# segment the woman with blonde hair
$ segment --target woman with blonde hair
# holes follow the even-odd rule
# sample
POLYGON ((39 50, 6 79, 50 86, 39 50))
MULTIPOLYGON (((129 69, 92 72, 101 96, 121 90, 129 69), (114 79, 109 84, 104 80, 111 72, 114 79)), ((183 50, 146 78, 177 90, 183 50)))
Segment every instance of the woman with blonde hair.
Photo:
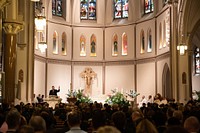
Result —
POLYGON ((137 125, 136 129, 136 133, 158 133, 158 132, 155 126, 147 119, 143 119, 143 121, 142 119, 138 125, 137 125))
POLYGON ((100 127, 97 131, 96 133, 121 133, 118 129, 112 126, 102 126, 104 127, 100 127))

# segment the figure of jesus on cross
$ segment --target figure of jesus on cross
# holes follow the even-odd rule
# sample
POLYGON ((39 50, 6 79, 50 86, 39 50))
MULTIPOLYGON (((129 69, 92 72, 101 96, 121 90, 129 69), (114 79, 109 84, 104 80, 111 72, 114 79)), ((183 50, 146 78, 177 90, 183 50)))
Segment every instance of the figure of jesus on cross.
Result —
POLYGON ((93 68, 87 67, 89 68, 85 68, 85 69, 80 75, 81 78, 84 78, 85 82, 85 86, 84 93, 86 95, 91 96, 92 93, 91 88, 91 84, 93 79, 96 78, 97 74, 91 69, 93 68))

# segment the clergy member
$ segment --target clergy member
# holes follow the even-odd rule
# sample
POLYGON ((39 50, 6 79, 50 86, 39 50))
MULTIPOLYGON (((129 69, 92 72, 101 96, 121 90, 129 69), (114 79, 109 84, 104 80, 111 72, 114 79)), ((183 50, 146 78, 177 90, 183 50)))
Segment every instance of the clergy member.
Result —
POLYGON ((49 93, 49 95, 53 96, 57 96, 57 92, 60 92, 60 85, 57 90, 56 88, 55 90, 55 86, 52 86, 52 88, 49 93))

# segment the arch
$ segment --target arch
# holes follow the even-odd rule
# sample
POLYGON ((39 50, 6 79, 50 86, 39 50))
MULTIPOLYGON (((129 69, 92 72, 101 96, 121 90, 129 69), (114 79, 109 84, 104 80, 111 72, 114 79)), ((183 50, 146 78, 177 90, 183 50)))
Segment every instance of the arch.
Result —
POLYGON ((149 29, 147 34, 148 44, 147 48, 147 52, 152 52, 152 34, 151 29, 149 29))
POLYGON ((162 78, 162 96, 166 98, 170 98, 169 99, 173 98, 173 94, 171 86, 171 79, 169 67, 167 63, 166 62, 163 69, 162 78))
POLYGON ((163 48, 162 47, 162 40, 163 42, 162 37, 162 24, 160 22, 159 27, 159 49, 163 48))
POLYGON ((65 32, 63 32, 62 35, 62 48, 61 46, 62 55, 66 55, 67 53, 67 42, 66 44, 67 40, 67 37, 65 32))
POLYGON ((144 30, 142 29, 140 33, 140 53, 144 53, 145 47, 145 43, 144 30))
POLYGON ((115 34, 113 35, 112 44, 112 56, 117 56, 118 54, 118 38, 117 34, 115 34))
POLYGON ((96 56, 96 46, 97 48, 96 43, 96 36, 93 34, 92 34, 90 39, 91 51, 90 56, 96 56))
POLYGON ((122 35, 122 55, 127 55, 128 53, 127 54, 128 50, 128 44, 127 40, 128 42, 127 38, 127 34, 124 32, 122 35))
POLYGON ((53 37, 53 54, 58 54, 58 33, 55 31, 54 30, 53 37))
POLYGON ((81 35, 80 38, 80 56, 86 56, 86 39, 84 35, 81 35))

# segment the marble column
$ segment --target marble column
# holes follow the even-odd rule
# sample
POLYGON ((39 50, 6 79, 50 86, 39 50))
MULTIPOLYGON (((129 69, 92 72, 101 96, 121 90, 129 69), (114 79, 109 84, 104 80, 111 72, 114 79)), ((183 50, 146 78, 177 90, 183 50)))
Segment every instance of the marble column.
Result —
POLYGON ((4 39, 5 37, 4 46, 4 62, 5 80, 5 102, 12 103, 10 102, 14 102, 15 96, 15 81, 16 57, 16 46, 17 48, 16 37, 18 32, 23 29, 23 28, 22 24, 13 22, 6 22, 3 24, 3 28, 5 32, 6 33, 4 39))
POLYGON ((4 63, 5 81, 5 97, 4 101, 10 103, 14 102, 15 98, 15 88, 16 82, 15 84, 16 71, 15 73, 16 67, 16 50, 17 44, 16 40, 17 34, 19 31, 23 30, 23 23, 17 20, 18 13, 17 0, 9 0, 9 3, 7 7, 6 8, 6 16, 4 21, 3 19, 3 28, 5 33, 4 38, 4 42, 3 40, 4 46, 4 63))

